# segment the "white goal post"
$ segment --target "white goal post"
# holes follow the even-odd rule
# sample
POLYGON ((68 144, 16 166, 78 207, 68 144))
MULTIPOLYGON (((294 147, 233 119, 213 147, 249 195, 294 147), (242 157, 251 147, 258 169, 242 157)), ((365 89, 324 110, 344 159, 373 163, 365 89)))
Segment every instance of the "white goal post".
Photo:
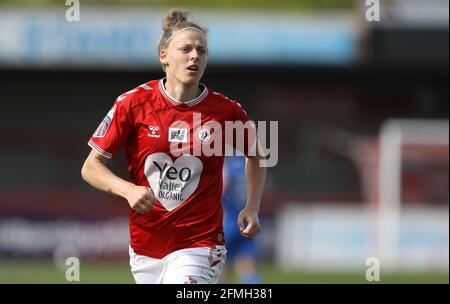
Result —
POLYGON ((378 252, 382 267, 394 270, 399 267, 399 233, 402 199, 401 195, 402 189, 402 145, 445 146, 448 148, 449 140, 449 120, 403 119, 389 119, 382 125, 380 133, 379 152, 379 167, 378 182, 379 200, 377 218, 377 244, 378 252))

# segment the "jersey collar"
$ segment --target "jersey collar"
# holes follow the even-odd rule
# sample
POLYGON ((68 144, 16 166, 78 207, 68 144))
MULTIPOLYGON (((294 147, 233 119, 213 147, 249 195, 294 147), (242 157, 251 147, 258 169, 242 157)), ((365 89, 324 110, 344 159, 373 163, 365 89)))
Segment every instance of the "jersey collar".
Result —
POLYGON ((186 105, 191 107, 197 104, 198 104, 205 99, 208 94, 208 90, 205 85, 200 83, 199 86, 200 87, 202 91, 200 95, 196 98, 185 102, 177 100, 168 94, 168 93, 165 88, 164 84, 166 80, 166 77, 160 80, 158 84, 159 91, 160 91, 164 98, 170 102, 175 106, 186 105))

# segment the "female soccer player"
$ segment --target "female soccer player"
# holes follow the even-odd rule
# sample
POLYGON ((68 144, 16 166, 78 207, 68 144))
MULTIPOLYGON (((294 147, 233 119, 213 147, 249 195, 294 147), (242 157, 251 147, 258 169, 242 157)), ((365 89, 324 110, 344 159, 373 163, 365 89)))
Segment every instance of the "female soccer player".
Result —
MULTIPOLYGON (((166 74, 165 78, 147 82, 119 96, 89 141, 89 145, 92 149, 84 164, 81 172, 83 179, 96 188, 125 198, 130 206, 130 260, 131 270, 137 283, 217 283, 226 255, 222 223, 223 213, 221 204, 223 155, 207 155, 193 151, 196 145, 207 145, 212 143, 223 146, 226 141, 224 133, 218 131, 217 124, 224 128, 226 122, 248 122, 249 118, 239 104, 199 83, 206 67, 208 54, 206 29, 188 19, 188 12, 172 10, 163 18, 163 33, 158 44, 159 59, 166 74), (106 163, 122 145, 124 148, 133 184, 117 176, 107 168, 106 163), (215 127, 207 127, 215 121, 215 127)), ((265 169, 259 165, 259 156, 249 157, 247 149, 242 152, 247 154, 246 180, 248 187, 247 203, 238 218, 238 225, 242 234, 251 239, 260 232, 258 213, 265 176, 265 169)))

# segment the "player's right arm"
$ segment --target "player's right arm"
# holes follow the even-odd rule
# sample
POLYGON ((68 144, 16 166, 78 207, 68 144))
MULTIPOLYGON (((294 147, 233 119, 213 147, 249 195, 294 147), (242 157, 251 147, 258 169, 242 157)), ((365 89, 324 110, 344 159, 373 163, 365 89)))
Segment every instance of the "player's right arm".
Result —
POLYGON ((123 145, 125 140, 133 129, 134 125, 132 110, 133 101, 143 94, 151 92, 151 88, 146 84, 144 84, 119 96, 90 139, 88 144, 92 149, 84 163, 81 172, 82 177, 87 183, 100 190, 120 196, 126 199, 133 210, 139 213, 144 213, 152 209, 157 202, 150 188, 133 184, 121 178, 110 171, 106 165, 107 162, 119 148, 123 145))
POLYGON ((92 186, 100 190, 120 196, 126 199, 133 210, 141 214, 147 212, 154 207, 157 201, 152 192, 148 187, 135 185, 115 175, 106 165, 108 158, 101 155, 96 151, 93 148, 85 161, 82 168, 81 173, 83 179, 92 186))

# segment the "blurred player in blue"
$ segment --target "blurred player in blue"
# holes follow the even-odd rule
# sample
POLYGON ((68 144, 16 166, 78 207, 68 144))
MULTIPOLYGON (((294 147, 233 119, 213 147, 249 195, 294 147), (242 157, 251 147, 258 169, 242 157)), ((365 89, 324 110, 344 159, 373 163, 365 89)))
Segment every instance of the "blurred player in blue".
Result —
POLYGON ((225 245, 227 252, 227 260, 222 273, 221 283, 227 283, 230 272, 234 271, 236 275, 237 283, 250 284, 255 284, 263 282, 256 268, 256 262, 257 250, 255 242, 241 235, 237 224, 237 220, 239 213, 245 206, 247 197, 245 173, 245 157, 226 157, 223 172, 223 188, 222 203, 224 210, 224 223, 225 245))

